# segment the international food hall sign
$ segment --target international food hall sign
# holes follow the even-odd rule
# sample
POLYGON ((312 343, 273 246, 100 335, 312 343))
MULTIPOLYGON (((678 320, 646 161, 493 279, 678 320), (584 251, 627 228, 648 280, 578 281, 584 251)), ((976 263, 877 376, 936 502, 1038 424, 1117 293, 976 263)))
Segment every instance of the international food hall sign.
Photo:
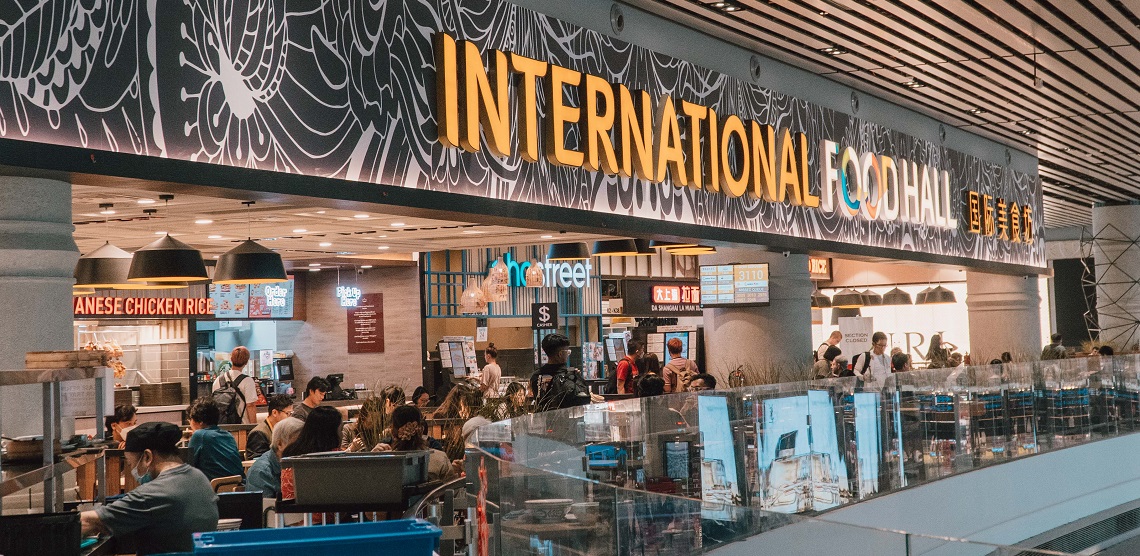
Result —
POLYGON ((474 42, 458 40, 443 31, 434 36, 438 138, 442 145, 475 153, 484 150, 501 159, 515 156, 527 162, 574 168, 655 184, 664 183, 730 199, 745 197, 758 202, 817 210, 824 215, 959 231, 1014 244, 1036 244, 1034 198, 1007 199, 973 189, 983 184, 951 183, 951 170, 926 162, 862 149, 824 137, 809 141, 807 132, 730 113, 718 113, 717 107, 631 88, 595 75, 500 49, 482 53, 474 42), (816 173, 809 168, 809 153, 818 161, 816 173), (539 99, 545 99, 545 113, 539 116, 539 99))
MULTIPOLYGON (((491 199, 491 204, 447 200, 449 210, 545 217, 544 206, 575 210, 551 212, 566 223, 589 225, 596 214, 623 216, 618 227, 774 244, 783 239, 814 249, 924 259, 1045 267, 1040 181, 1032 168, 1021 171, 1002 163, 1004 152, 978 157, 945 147, 931 128, 927 139, 904 134, 880 122, 818 106, 735 77, 579 27, 501 0, 379 0, 351 5, 260 0, 256 10, 230 10, 224 3, 143 2, 119 15, 116 2, 93 3, 89 10, 51 10, 47 1, 22 2, 24 9, 0 10, 0 25, 17 41, 0 86, 0 138, 75 147, 94 156, 39 157, 90 173, 89 162, 113 159, 142 178, 168 178, 150 156, 280 174, 284 180, 329 197, 356 198, 372 184, 491 199), (328 181, 296 181, 291 174, 335 179, 328 181), (105 157, 102 152, 124 153, 130 157, 105 157)), ((745 76, 749 53, 726 48, 722 60, 745 76)), ((273 179, 229 179, 214 170, 214 185, 272 183, 273 179)))

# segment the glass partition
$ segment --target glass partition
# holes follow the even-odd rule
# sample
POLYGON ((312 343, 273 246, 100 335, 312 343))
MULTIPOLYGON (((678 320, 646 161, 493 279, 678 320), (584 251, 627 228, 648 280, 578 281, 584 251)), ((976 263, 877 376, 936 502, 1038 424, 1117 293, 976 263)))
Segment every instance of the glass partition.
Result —
MULTIPOLYGON (((759 386, 622 400, 524 416, 486 426, 473 433, 468 473, 478 473, 477 464, 499 487, 485 491, 499 518, 501 553, 568 554, 688 553, 704 551, 791 525, 786 534, 825 536, 829 528, 855 527, 827 521, 827 510, 985 466, 1135 431, 1140 413, 1140 359, 1136 356, 1116 356, 906 372, 861 385, 848 378, 759 386)), ((945 539, 867 528, 856 535, 883 554, 908 554, 916 542, 949 553, 999 553, 1007 548, 959 539, 945 539)), ((1008 553, 1036 553, 1024 546, 1008 553)))

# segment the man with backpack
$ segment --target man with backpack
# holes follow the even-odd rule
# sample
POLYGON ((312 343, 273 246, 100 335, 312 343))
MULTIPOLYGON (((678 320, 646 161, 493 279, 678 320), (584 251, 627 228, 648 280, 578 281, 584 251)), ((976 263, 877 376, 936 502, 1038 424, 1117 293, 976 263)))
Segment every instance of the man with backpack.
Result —
POLYGON ((218 376, 214 383, 211 396, 220 413, 219 424, 256 424, 256 402, 258 398, 258 389, 255 380, 242 372, 250 360, 250 352, 245 346, 238 346, 231 351, 230 358, 231 368, 218 376))
POLYGON ((814 357, 814 361, 817 362, 823 359, 825 354, 829 347, 836 346, 842 341, 843 337, 842 331, 834 330, 826 341, 820 344, 815 353, 814 357))
POLYGON ((857 379, 857 387, 861 387, 866 382, 872 381, 877 377, 884 377, 892 372, 890 356, 887 351, 888 340, 885 332, 877 331, 872 335, 872 350, 857 354, 852 358, 851 367, 852 373, 857 379))
POLYGON ((530 388, 535 397, 537 410, 542 411, 585 405, 591 402, 588 386, 577 369, 567 367, 566 363, 570 352, 570 343, 567 337, 556 332, 543 338, 541 346, 549 361, 530 377, 530 388))

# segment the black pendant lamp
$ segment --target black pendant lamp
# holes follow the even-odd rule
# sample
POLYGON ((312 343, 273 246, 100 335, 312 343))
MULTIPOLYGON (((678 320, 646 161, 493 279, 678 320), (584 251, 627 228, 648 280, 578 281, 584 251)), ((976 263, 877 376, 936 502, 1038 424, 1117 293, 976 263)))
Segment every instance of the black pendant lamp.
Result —
POLYGON ((882 296, 882 304, 890 306, 905 305, 913 305, 910 294, 896 287, 882 296))
POLYGON ((832 298, 832 308, 858 308, 865 305, 863 297, 861 293, 855 290, 847 288, 837 292, 832 298))
POLYGON ((883 295, 883 305, 895 306, 898 305, 913 305, 910 294, 896 287, 883 295))
POLYGON ((655 249, 651 245, 650 240, 640 239, 635 239, 634 242, 637 249, 636 255, 639 256, 656 255, 657 253, 655 249))
POLYGON ((832 300, 817 289, 811 293, 811 306, 814 308, 832 308, 832 300))
POLYGON ((74 271, 75 288, 104 288, 130 287, 128 276, 132 263, 132 255, 108 242, 97 249, 79 258, 74 271))
POLYGON ((926 296, 919 295, 918 304, 951 304, 956 303, 956 297, 953 291, 939 285, 929 291, 926 296))
POLYGON ((279 254, 256 243, 252 239, 248 239, 219 257, 214 276, 213 282, 219 284, 259 284, 281 282, 287 281, 287 277, 282 258, 279 254))
POLYGON ((839 318, 844 317, 861 317, 861 309, 856 307, 857 308, 835 308, 832 313, 831 325, 836 326, 839 324, 839 318))
POLYGON ((187 282, 208 280, 208 275, 200 252, 189 245, 171 237, 168 233, 158 240, 136 251, 130 265, 128 280, 132 282, 187 282))
POLYGON ((861 292, 865 306, 880 306, 884 304, 883 297, 872 290, 868 289, 861 292))
POLYGON ((716 254, 716 247, 700 245, 692 245, 690 246, 686 246, 670 247, 666 249, 668 253, 675 256, 690 255, 701 255, 716 254))
POLYGON ((619 239, 617 240, 604 240, 594 242, 592 252, 593 256, 633 256, 638 254, 638 248, 633 239, 619 239))
POLYGON ((586 260, 590 258, 590 250, 584 242, 573 242, 571 243, 557 243, 550 246, 547 256, 547 261, 561 261, 586 260))
POLYGON ((685 247, 696 247, 697 243, 687 242, 661 241, 654 240, 650 242, 650 247, 656 249, 671 249, 685 247))

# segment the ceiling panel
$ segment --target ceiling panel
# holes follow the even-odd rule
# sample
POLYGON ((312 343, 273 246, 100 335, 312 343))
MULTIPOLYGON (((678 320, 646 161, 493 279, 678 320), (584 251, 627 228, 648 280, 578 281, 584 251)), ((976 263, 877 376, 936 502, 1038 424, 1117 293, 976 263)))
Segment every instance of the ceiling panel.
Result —
POLYGON ((1140 197, 1140 1, 1113 0, 737 0, 743 10, 728 13, 709 0, 631 0, 635 4, 730 40, 811 72, 857 86, 944 121, 1038 154, 1045 195, 1045 224, 1047 228, 1089 224, 1092 202, 1140 197), (913 90, 902 85, 913 76, 925 85, 913 90), (822 51, 828 46, 838 47, 838 55, 822 51))

